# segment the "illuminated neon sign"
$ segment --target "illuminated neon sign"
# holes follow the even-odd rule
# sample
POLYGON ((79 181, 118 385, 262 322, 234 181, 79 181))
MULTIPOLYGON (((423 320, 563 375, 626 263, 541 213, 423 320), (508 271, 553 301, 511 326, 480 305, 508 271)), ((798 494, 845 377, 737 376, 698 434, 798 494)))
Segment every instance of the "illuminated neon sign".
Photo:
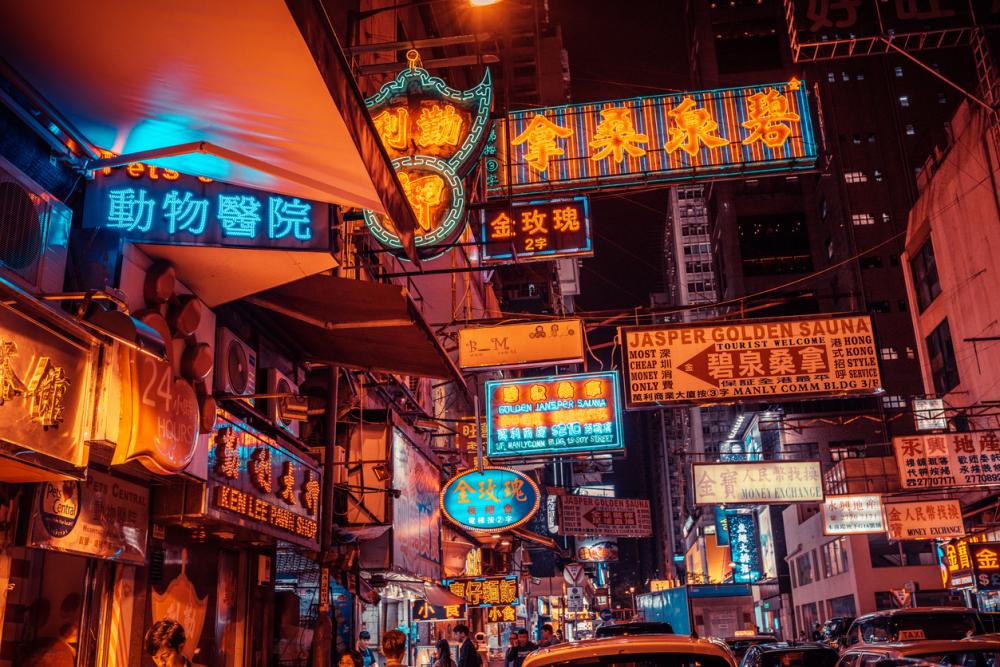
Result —
POLYGON ((565 256, 588 256, 593 254, 588 197, 576 197, 539 201, 527 201, 487 205, 481 212, 481 237, 483 244, 482 262, 487 263, 506 262, 512 259, 519 261, 546 261, 565 256))
POLYGON ((488 607, 497 608, 505 606, 516 606, 519 602, 518 578, 514 576, 506 577, 482 577, 471 579, 443 580, 442 584, 448 587, 449 591, 456 596, 465 600, 468 605, 479 607, 488 607))
POLYGON ((320 250, 328 250, 330 214, 327 204, 220 183, 134 163, 122 168, 97 172, 94 181, 86 186, 83 227, 113 230, 130 241, 177 245, 200 245, 320 250))
MULTIPOLYGON (((418 223, 415 232, 415 245, 422 257, 431 258, 440 254, 464 232, 466 216, 466 193, 462 178, 475 166, 489 122, 489 114, 492 103, 492 89, 489 70, 477 87, 464 91, 452 88, 417 65, 419 58, 413 51, 407 54, 410 64, 366 102, 376 130, 392 162, 418 223)), ((367 209, 364 213, 366 225, 379 243, 403 259, 402 244, 389 218, 367 209)))
POLYGON ((542 456, 625 449, 622 434, 617 372, 602 372, 486 382, 487 453, 490 458, 542 456))
POLYGON ((739 511, 726 511, 730 546, 733 565, 733 582, 738 583, 754 583, 760 579, 762 568, 759 547, 759 538, 753 514, 739 511))
POLYGON ((533 480, 523 473, 508 468, 488 468, 481 470, 469 470, 452 477, 440 492, 440 507, 445 517, 456 525, 474 532, 495 532, 512 529, 521 526, 531 519, 537 511, 540 503, 540 492, 533 480))
POLYGON ((487 177, 490 197, 518 194, 619 187, 659 181, 720 178, 729 175, 809 169, 814 167, 817 155, 806 85, 794 78, 788 82, 525 110, 509 113, 497 132, 497 157, 487 161, 487 177))

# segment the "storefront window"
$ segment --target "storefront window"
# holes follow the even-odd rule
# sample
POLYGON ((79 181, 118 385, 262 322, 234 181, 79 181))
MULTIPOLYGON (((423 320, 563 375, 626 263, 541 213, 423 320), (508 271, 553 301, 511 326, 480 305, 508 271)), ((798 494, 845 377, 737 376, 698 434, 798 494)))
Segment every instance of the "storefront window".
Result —
POLYGON ((842 597, 833 598, 828 601, 831 617, 853 617, 857 615, 855 600, 853 595, 840 596, 842 597))

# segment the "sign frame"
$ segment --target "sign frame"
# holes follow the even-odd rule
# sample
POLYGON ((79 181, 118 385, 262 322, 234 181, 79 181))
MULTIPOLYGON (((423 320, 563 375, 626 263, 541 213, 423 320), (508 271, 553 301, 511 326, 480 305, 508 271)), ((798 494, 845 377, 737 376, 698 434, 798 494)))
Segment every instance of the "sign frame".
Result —
POLYGON ((584 325, 583 320, 578 318, 568 318, 540 324, 536 322, 519 323, 479 327, 465 327, 458 330, 458 364, 460 368, 480 370, 500 368, 524 368, 583 363, 586 352, 584 325), (524 356, 536 348, 538 339, 545 339, 544 344, 553 343, 553 353, 522 361, 501 359, 504 353, 524 356), (484 352, 480 336, 496 333, 487 343, 494 348, 484 352), (474 353, 498 355, 496 359, 470 359, 474 353), (516 346, 525 346, 509 351, 511 343, 516 346), (570 348, 566 353, 561 352, 564 345, 570 348))
POLYGON ((594 248, 589 198, 583 194, 570 197, 507 201, 493 205, 488 204, 480 210, 479 230, 481 247, 480 260, 483 265, 497 265, 512 262, 518 263, 548 261, 569 257, 590 257, 594 255, 594 248), (582 237, 582 242, 575 247, 561 247, 549 249, 528 249, 518 250, 517 245, 525 245, 533 239, 522 239, 522 233, 537 230, 539 234, 544 232, 545 246, 555 245, 550 241, 561 238, 555 234, 560 231, 577 231, 582 237), (509 232, 507 240, 491 238, 492 227, 496 222, 501 222, 509 232), (522 211, 519 219, 515 214, 518 210, 533 207, 527 219, 522 211), (492 252, 491 247, 504 247, 502 252, 492 252), (497 214, 507 216, 505 221, 498 221, 497 214), (563 213, 561 220, 557 217, 557 211, 563 213), (573 216, 567 215, 566 210, 573 211, 573 216), (565 229, 559 229, 560 223, 565 229), (544 209, 544 214, 537 209, 544 209))
POLYGON ((886 533, 884 507, 881 494, 843 494, 841 495, 827 495, 820 507, 820 512, 823 522, 823 536, 829 536, 857 535, 872 534, 882 534, 886 533), (859 529, 843 531, 831 532, 828 520, 828 513, 829 511, 828 502, 856 498, 878 498, 879 508, 878 514, 881 525, 881 529, 873 529, 863 530, 859 529))
POLYGON ((694 480, 695 492, 694 505, 700 505, 749 505, 788 504, 797 502, 822 503, 825 498, 825 492, 822 481, 822 468, 821 461, 817 459, 806 459, 802 460, 744 462, 736 463, 704 462, 692 462, 692 479, 694 480), (743 499, 737 498, 732 500, 724 499, 707 501, 699 501, 697 467, 723 467, 742 468, 781 465, 802 465, 804 464, 814 464, 819 472, 816 480, 820 493, 819 497, 813 496, 801 498, 757 498, 743 499))
POLYGON ((935 499, 931 500, 901 501, 887 503, 883 502, 883 506, 885 517, 886 534, 889 540, 931 540, 936 539, 945 540, 964 537, 969 534, 965 527, 961 509, 961 503, 955 499, 935 499), (922 537, 914 537, 894 533, 889 513, 892 507, 905 506, 926 506, 927 503, 935 503, 939 505, 952 502, 957 509, 957 517, 962 529, 962 533, 932 534, 922 537))
POLYGON ((541 503, 541 490, 532 478, 528 475, 512 468, 499 466, 489 466, 481 470, 474 468, 459 472, 442 485, 439 495, 439 506, 443 518, 465 530, 475 533, 484 534, 494 534, 514 530, 528 523, 537 513, 541 503), (446 497, 453 485, 473 475, 485 473, 489 471, 504 471, 523 481, 532 491, 534 495, 531 509, 516 521, 502 525, 474 526, 458 520, 447 508, 446 497))
POLYGON ((559 531, 562 535, 586 537, 590 536, 639 538, 648 537, 652 534, 651 506, 648 500, 639 498, 626 498, 574 495, 558 495, 559 512, 559 531), (614 524, 602 521, 599 525, 586 516, 596 511, 602 514, 608 512, 618 519, 627 512, 633 514, 634 521, 630 526, 626 523, 614 524), (584 521, 592 524, 595 528, 589 529, 582 525, 584 521), (566 511, 576 504, 571 513, 566 511))

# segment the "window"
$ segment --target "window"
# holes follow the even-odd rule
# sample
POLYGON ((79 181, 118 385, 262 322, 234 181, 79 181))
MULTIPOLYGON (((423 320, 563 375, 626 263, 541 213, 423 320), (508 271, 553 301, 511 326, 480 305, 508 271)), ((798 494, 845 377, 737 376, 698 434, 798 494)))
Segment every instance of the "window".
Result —
POLYGON ((899 357, 897 350, 893 347, 880 347, 880 356, 882 360, 891 360, 898 359, 899 357))
POLYGON ((876 135, 873 133, 869 133, 867 138, 869 144, 873 144, 876 143, 876 135))
POLYGON ((842 80, 846 82, 850 81, 850 77, 849 73, 845 72, 842 72, 841 75, 842 80))
POLYGON ((874 225, 875 219, 873 215, 866 213, 851 214, 852 223, 856 226, 874 225))
POLYGON ((956 387, 960 381, 948 320, 944 319, 931 333, 926 340, 929 360, 935 391, 941 394, 947 393, 956 387))
POLYGON ((901 107, 909 107, 910 105, 909 97, 906 95, 901 95, 899 98, 899 102, 901 107))
POLYGON ((856 133, 852 135, 852 140, 854 144, 859 145, 862 143, 861 140, 861 135, 856 133))
POLYGON ((866 454, 866 445, 864 440, 845 440, 843 441, 831 441, 828 446, 832 462, 838 462, 846 459, 857 458, 865 458, 866 454))
POLYGON ((890 217, 888 213, 883 212, 881 215, 881 221, 884 223, 889 223, 890 221, 890 217))
POLYGON ((947 98, 945 94, 943 93, 938 93, 937 98, 937 102, 940 104, 946 104, 947 102, 947 98))
POLYGON ((915 351, 913 347, 909 346, 908 345, 905 349, 906 357, 909 359, 915 359, 915 351))
POLYGON ((860 183, 867 182, 867 177, 864 172, 856 171, 851 172, 847 172, 844 174, 845 182, 848 183, 860 183))
POLYGON ((890 542, 884 534, 868 535, 869 552, 873 568, 929 565, 933 564, 936 559, 934 552, 935 547, 932 541, 907 540, 895 542, 890 542))
POLYGON ((824 577, 827 578, 845 573, 849 570, 846 538, 842 537, 825 543, 820 550, 824 577))
MULTIPOLYGON (((855 617, 857 613, 854 597, 853 595, 847 595, 827 600, 831 617, 855 617)), ((843 630, 848 629, 844 626, 843 630)))
POLYGON ((883 180, 883 173, 880 169, 876 169, 873 171, 874 179, 878 182, 884 181, 883 180))
POLYGON ((861 81, 865 79, 865 77, 864 73, 860 72, 858 74, 857 72, 856 77, 855 77, 857 81, 861 81))
POLYGON ((913 125, 911 124, 906 124, 905 127, 905 132, 906 134, 911 136, 915 135, 915 129, 913 125))
POLYGON ((832 83, 836 81, 836 77, 835 73, 831 72, 827 72, 827 80, 832 83))
POLYGON ((896 66, 894 69, 895 77, 900 78, 904 77, 903 76, 903 68, 900 66, 896 66))
POLYGON ((795 566, 798 584, 800 586, 810 584, 816 580, 813 570, 813 566, 810 552, 797 557, 795 561, 795 566))
POLYGON ((941 292, 941 287, 939 282, 932 242, 929 237, 910 261, 910 265, 914 287, 916 292, 919 309, 921 313, 930 305, 941 292))
POLYGON ((882 397, 882 402, 884 407, 890 409, 904 409, 907 404, 906 400, 902 397, 897 395, 888 395, 882 397))
POLYGON ((882 258, 877 256, 872 257, 862 257, 859 261, 860 267, 863 269, 871 269, 882 268, 883 265, 882 258))

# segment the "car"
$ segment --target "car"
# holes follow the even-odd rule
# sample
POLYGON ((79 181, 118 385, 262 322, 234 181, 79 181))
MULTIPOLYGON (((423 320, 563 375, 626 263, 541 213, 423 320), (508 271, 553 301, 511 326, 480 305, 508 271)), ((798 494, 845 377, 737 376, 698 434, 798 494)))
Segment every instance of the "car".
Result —
POLYGON ((742 658, 748 649, 752 646, 760 644, 777 642, 778 638, 772 634, 759 634, 755 635, 744 635, 726 638, 725 643, 738 659, 742 658))
POLYGON ((836 667, 888 667, 892 665, 905 664, 909 661, 919 661, 926 664, 977 667, 1000 667, 1000 638, 973 637, 968 639, 952 640, 933 640, 898 642, 892 642, 876 645, 860 645, 848 649, 843 652, 836 667))
POLYGON ((837 651, 826 644, 817 642, 774 642, 776 643, 760 644, 749 647, 740 662, 740 667, 833 667, 837 662, 839 655, 837 651))
POLYGON ((626 636, 642 634, 675 634, 671 624, 666 622, 628 622, 616 624, 600 626, 595 633, 596 638, 619 636, 626 636))
POLYGON ((966 608, 946 607, 917 607, 880 611, 864 615, 855 619, 844 638, 843 644, 846 649, 861 644, 877 644, 901 641, 934 640, 955 640, 985 633, 976 610, 966 608))
POLYGON ((831 646, 841 646, 841 640, 847 633, 852 623, 856 618, 853 616, 843 616, 839 617, 832 617, 825 622, 821 629, 822 641, 831 646))
POLYGON ((540 649, 533 652, 524 659, 523 667, 736 667, 736 661, 724 644, 710 639, 694 639, 684 635, 662 634, 641 634, 624 637, 598 638, 540 649))

